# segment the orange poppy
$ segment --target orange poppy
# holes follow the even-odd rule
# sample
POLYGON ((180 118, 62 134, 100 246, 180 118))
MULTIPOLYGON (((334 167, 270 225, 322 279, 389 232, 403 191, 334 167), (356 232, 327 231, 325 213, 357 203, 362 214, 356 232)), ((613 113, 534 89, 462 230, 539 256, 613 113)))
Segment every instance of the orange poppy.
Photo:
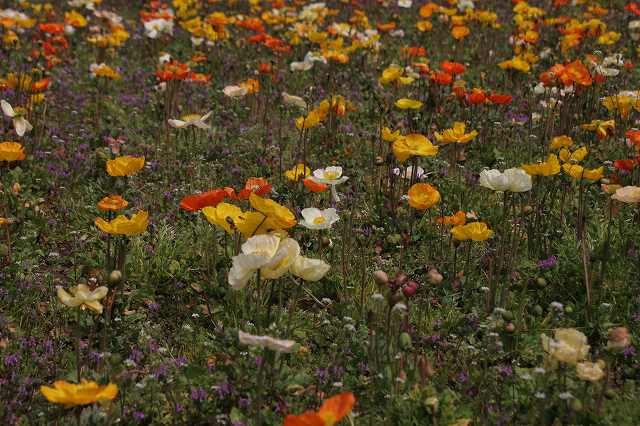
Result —
POLYGON ((248 18, 241 21, 236 22, 236 26, 248 29, 260 33, 265 33, 265 28, 262 22, 259 18, 248 18))
POLYGON ((285 419, 284 426, 333 426, 351 412, 356 401, 355 396, 349 392, 345 392, 332 397, 324 401, 319 411, 315 412, 309 411, 301 415, 288 415, 285 419))
POLYGON ((625 134, 626 137, 631 144, 635 145, 637 149, 640 149, 640 130, 630 129, 625 134))
POLYGON ((252 177, 247 180, 243 189, 242 189, 238 195, 233 188, 227 187, 223 188, 223 191, 231 198, 236 200, 243 199, 248 199, 252 193, 262 196, 272 191, 272 187, 265 178, 260 178, 252 177))
POLYGON ((163 68, 159 69, 156 73, 157 78, 161 81, 182 80, 186 79, 189 76, 190 72, 188 65, 177 61, 171 61, 166 63, 163 68))
POLYGON ((318 183, 309 178, 305 178, 303 182, 304 186, 312 192, 317 193, 323 192, 327 190, 328 188, 327 184, 318 183))
POLYGON ((207 206, 214 207, 224 200, 226 193, 223 189, 217 189, 198 194, 190 195, 183 198, 180 203, 180 208, 190 212, 196 212, 207 206))
POLYGON ((513 96, 505 94, 493 93, 487 97, 492 104, 498 104, 502 105, 509 104, 512 102, 512 97, 513 96))
POLYGON ((475 105, 484 103, 487 98, 487 97, 483 90, 478 88, 474 88, 472 91, 466 94, 466 100, 468 104, 475 105))
POLYGON ((64 24, 58 23, 41 23, 40 25, 39 23, 39 28, 43 33, 52 34, 63 34, 64 32, 64 24))
POLYGON ((117 211, 122 209, 128 206, 128 202, 125 199, 118 195, 110 195, 103 198, 97 205, 98 208, 103 211, 117 211))
POLYGON ((440 224, 457 226, 466 224, 466 215, 464 211, 459 211, 454 214, 450 216, 444 216, 435 218, 436 223, 440 224))
POLYGON ((272 68, 271 64, 267 63, 259 63, 258 65, 258 69, 259 73, 263 74, 267 74, 271 72, 272 68))
POLYGON ((377 29, 381 32, 385 32, 385 33, 395 29, 396 27, 396 23, 394 22, 390 22, 388 23, 381 23, 377 24, 377 29))
POLYGON ((458 75, 464 73, 464 72, 466 68, 463 64, 455 62, 449 61, 443 61, 440 65, 440 69, 445 72, 452 75, 458 75))
POLYGON ((432 73, 430 77, 431 81, 441 85, 447 85, 451 84, 453 80, 453 76, 450 74, 446 72, 441 72, 437 71, 433 73, 432 73))

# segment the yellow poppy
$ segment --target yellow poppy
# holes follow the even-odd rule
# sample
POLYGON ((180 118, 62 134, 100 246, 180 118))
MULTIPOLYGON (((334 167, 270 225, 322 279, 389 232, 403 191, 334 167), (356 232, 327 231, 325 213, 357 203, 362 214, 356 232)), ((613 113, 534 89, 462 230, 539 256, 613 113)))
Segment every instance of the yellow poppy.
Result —
POLYGON ((521 167, 524 171, 530 175, 534 176, 538 175, 543 176, 557 175, 556 174, 560 173, 560 164, 556 155, 554 154, 550 154, 545 162, 540 163, 526 164, 522 165, 521 167))
POLYGON ((473 222, 468 224, 455 226, 451 229, 451 233, 454 238, 459 241, 465 241, 470 239, 474 241, 485 241, 493 236, 493 231, 489 229, 485 223, 479 222, 473 222))
POLYGON ((117 385, 110 383, 106 385, 99 385, 93 381, 82 380, 80 384, 70 383, 63 381, 58 381, 54 382, 53 387, 41 386, 40 391, 46 399, 50 402, 63 405, 67 408, 91 404, 100 401, 110 401, 116 398, 118 391, 117 385))
POLYGON ((276 227, 280 229, 287 229, 295 226, 297 222, 293 213, 287 208, 270 199, 263 198, 253 193, 252 193, 249 199, 251 206, 256 210, 271 219, 276 227))
POLYGON ((291 169, 284 172, 286 178, 291 181, 297 182, 301 178, 305 178, 310 176, 311 172, 310 168, 306 166, 303 163, 299 163, 291 169))
POLYGON ((210 206, 205 207, 201 210, 205 217, 211 224, 216 225, 224 229, 228 234, 233 234, 234 232, 230 223, 229 224, 229 219, 236 227, 243 213, 242 209, 232 204, 226 203, 223 202, 214 207, 210 206))
POLYGON ((452 128, 447 129, 442 132, 443 133, 435 132, 436 140, 441 143, 460 143, 458 144, 466 143, 474 139, 479 133, 475 130, 465 134, 466 127, 463 122, 455 122, 452 128))
POLYGON ((25 159, 25 155, 23 146, 19 143, 15 142, 2 142, 0 145, 0 161, 6 161, 8 162, 24 160, 25 159))
POLYGON ((382 139, 385 141, 389 142, 393 142, 399 138, 401 137, 400 132, 399 130, 393 131, 388 127, 384 127, 382 130, 382 139))
POLYGON ((411 134, 400 137, 393 142, 393 152, 399 162, 403 162, 412 156, 427 157, 435 156, 438 151, 438 147, 433 145, 424 135, 418 134, 411 134))
POLYGON ((615 120, 592 120, 591 123, 581 125, 581 128, 588 131, 595 132, 598 139, 601 140, 609 136, 611 132, 615 129, 615 120))
POLYGON ((559 153, 559 158, 564 162, 579 162, 583 160, 588 155, 588 151, 586 147, 582 147, 572 152, 565 148, 561 149, 559 153))
POLYGON ((420 109, 423 105, 424 104, 420 101, 406 98, 401 98, 395 102, 395 106, 399 108, 404 110, 409 109, 420 109))
POLYGON ((106 165, 107 173, 111 176, 130 176, 138 172, 143 167, 145 162, 145 158, 143 157, 121 156, 109 161, 108 160, 106 165))
POLYGON ((428 209, 436 204, 440 201, 440 194, 432 185, 424 183, 416 183, 408 190, 409 205, 414 208, 422 210, 428 209))
POLYGON ((131 236, 138 235, 144 232, 148 225, 148 212, 144 211, 140 211, 135 214, 129 219, 124 215, 120 215, 114 219, 108 222, 101 218, 97 218, 95 221, 95 225, 103 232, 116 235, 124 235, 131 236))
POLYGON ((562 136, 557 136, 552 139, 550 146, 551 149, 555 150, 563 148, 569 148, 573 143, 573 141, 571 137, 564 135, 560 135, 562 136))
POLYGON ((586 169, 579 165, 575 164, 566 163, 562 165, 564 173, 570 176, 575 179, 584 179, 592 181, 597 181, 601 179, 604 175, 604 167, 602 166, 596 169, 586 169))

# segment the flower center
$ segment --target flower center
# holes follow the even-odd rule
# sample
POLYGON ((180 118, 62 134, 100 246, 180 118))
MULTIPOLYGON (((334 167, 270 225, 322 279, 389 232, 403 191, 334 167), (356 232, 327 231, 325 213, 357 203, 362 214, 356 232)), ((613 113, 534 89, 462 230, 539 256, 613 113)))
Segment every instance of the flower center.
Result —
POLYGON ((324 178, 330 180, 334 180, 340 177, 340 173, 335 171, 325 171, 324 174, 324 178))
POLYGON ((327 221, 326 220, 323 216, 316 217, 318 218, 313 219, 313 223, 317 225, 321 224, 327 221))

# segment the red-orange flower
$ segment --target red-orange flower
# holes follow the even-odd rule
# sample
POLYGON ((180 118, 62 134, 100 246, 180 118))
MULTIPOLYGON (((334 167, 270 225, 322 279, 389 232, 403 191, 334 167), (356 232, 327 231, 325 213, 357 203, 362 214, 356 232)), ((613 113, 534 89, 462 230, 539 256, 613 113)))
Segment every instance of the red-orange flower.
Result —
POLYGON ((467 103, 471 105, 475 105, 484 103, 487 98, 487 97, 483 90, 478 88, 474 88, 472 91, 466 94, 466 99, 467 103))
POLYGON ((180 208, 190 212, 196 212, 207 206, 214 207, 224 200, 226 193, 223 189, 217 189, 198 194, 190 195, 183 198, 180 203, 180 208))
POLYGON ((188 65, 177 61, 171 61, 166 63, 163 68, 157 70, 156 74, 157 78, 161 81, 182 80, 186 79, 190 75, 190 71, 188 65))
POLYGON ((304 186, 312 192, 317 193, 323 192, 327 190, 328 188, 327 184, 318 183, 309 178, 305 178, 303 182, 304 186))
POLYGON ((624 160, 616 160, 614 161, 614 165, 617 169, 622 170, 629 172, 633 170, 635 164, 634 160, 628 159, 624 160))
POLYGON ((39 26, 40 31, 41 31, 48 34, 63 34, 64 32, 64 24, 58 23, 43 23, 39 24, 39 26))
POLYGON ((450 74, 446 72, 441 72, 437 71, 433 73, 432 73, 430 77, 431 81, 441 85, 447 85, 451 84, 453 80, 453 76, 450 74))
POLYGON ((268 193, 272 191, 272 187, 265 178, 260 178, 252 177, 247 180, 244 187, 239 194, 236 194, 235 189, 228 187, 223 188, 226 195, 233 199, 248 199, 252 193, 261 196, 268 193))
POLYGON ((502 105, 509 104, 512 102, 512 97, 513 96, 505 94, 493 93, 487 97, 492 104, 498 104, 502 105))
POLYGON ((637 149, 640 149, 640 130, 630 129, 625 133, 626 137, 631 144, 635 145, 637 149))
POLYGON ((122 209, 128 206, 128 202, 125 199, 118 195, 110 195, 103 198, 97 205, 100 210, 105 211, 117 211, 122 209))
POLYGON ((324 401, 318 412, 309 411, 301 415, 288 415, 285 419, 284 426, 333 426, 351 412, 356 401, 355 396, 349 392, 345 392, 332 397, 324 401))
POLYGON ((464 73, 464 72, 466 68, 463 64, 455 62, 449 61, 443 61, 440 65, 440 69, 445 72, 452 75, 458 75, 464 73))
POLYGON ((634 14, 640 16, 640 3, 638 2, 632 2, 634 3, 630 3, 624 7, 625 10, 634 14))
POLYGON ((561 64, 557 64, 553 66, 548 70, 540 75, 540 80, 547 86, 553 85, 559 82, 566 86, 570 86, 576 83, 583 86, 588 86, 592 84, 593 80, 587 68, 579 59, 566 65, 561 64))

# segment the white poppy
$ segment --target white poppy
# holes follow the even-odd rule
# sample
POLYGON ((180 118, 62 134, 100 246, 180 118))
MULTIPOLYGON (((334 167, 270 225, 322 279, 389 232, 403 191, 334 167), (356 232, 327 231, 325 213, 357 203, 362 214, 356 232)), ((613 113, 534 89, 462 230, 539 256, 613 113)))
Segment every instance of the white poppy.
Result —
POLYGON ((412 0, 398 0, 397 5, 402 8, 411 8, 412 4, 412 0))
POLYGON ((240 344, 245 345, 269 349, 278 352, 288 353, 293 351, 296 344, 296 342, 291 340, 284 340, 278 339, 268 336, 259 336, 250 334, 239 330, 239 340, 240 344))
POLYGON ((32 125, 26 120, 23 115, 16 112, 10 104, 4 100, 0 100, 0 106, 5 116, 9 117, 13 119, 13 124, 17 134, 21 137, 26 133, 33 129, 32 125))
POLYGON ((287 238, 280 241, 278 248, 276 252, 269 262, 260 269, 262 279, 275 279, 279 278, 289 271, 290 266, 291 266, 300 253, 300 248, 298 243, 294 240, 290 238, 287 238))
POLYGON ((232 267, 229 272, 228 277, 228 282, 233 289, 240 290, 246 286, 251 277, 256 271, 270 262, 278 250, 280 239, 278 236, 265 234, 251 237, 241 246, 241 253, 232 258, 232 267))
POLYGON ((338 166, 332 166, 322 169, 318 169, 313 172, 313 176, 311 178, 314 182, 319 183, 331 185, 336 185, 345 182, 349 178, 341 175, 343 174, 342 167, 338 166))
POLYGON ((495 169, 489 170, 483 170, 480 174, 479 184, 482 186, 497 192, 503 192, 507 191, 514 192, 525 192, 530 190, 532 186, 532 177, 520 168, 512 168, 501 172, 495 169))
POLYGON ((212 115, 212 110, 203 115, 195 114, 186 115, 178 119, 168 119, 168 122, 171 127, 180 129, 181 128, 185 128, 190 126, 194 126, 201 129, 209 129, 212 127, 205 121, 212 115))
POLYGON ((312 259, 302 256, 298 256, 293 263, 290 270, 292 274, 306 281, 315 282, 323 278, 330 269, 330 265, 322 260, 320 259, 312 259))
POLYGON ((227 86, 223 89, 223 93, 228 97, 235 98, 243 97, 248 93, 248 89, 245 87, 243 87, 235 85, 229 85, 231 86, 227 86))
POLYGON ((283 91, 282 95, 283 103, 286 105, 291 105, 296 106, 300 108, 305 109, 307 108, 307 104, 304 100, 303 98, 297 96, 291 95, 283 91))
POLYGON ((295 61, 290 64, 290 68, 292 72, 301 71, 306 71, 310 70, 313 66, 313 62, 309 61, 307 61, 295 62, 295 61))
POLYGON ((635 203, 640 203, 640 187, 634 186, 626 186, 616 190, 615 194, 613 194, 611 198, 621 202, 630 204, 635 203))
POLYGON ((349 177, 342 176, 342 167, 338 166, 331 166, 324 169, 319 169, 315 170, 310 178, 313 182, 330 185, 332 198, 334 203, 339 202, 339 197, 337 192, 335 186, 346 181, 349 177))
POLYGON ((313 230, 330 229, 333 224, 339 220, 339 217, 336 211, 336 209, 332 208, 321 210, 317 208, 304 208, 301 212, 303 219, 300 223, 300 225, 313 230))
POLYGON ((164 34, 173 35, 173 28, 174 24, 172 20, 164 19, 153 19, 144 23, 145 35, 150 38, 155 39, 164 34))

